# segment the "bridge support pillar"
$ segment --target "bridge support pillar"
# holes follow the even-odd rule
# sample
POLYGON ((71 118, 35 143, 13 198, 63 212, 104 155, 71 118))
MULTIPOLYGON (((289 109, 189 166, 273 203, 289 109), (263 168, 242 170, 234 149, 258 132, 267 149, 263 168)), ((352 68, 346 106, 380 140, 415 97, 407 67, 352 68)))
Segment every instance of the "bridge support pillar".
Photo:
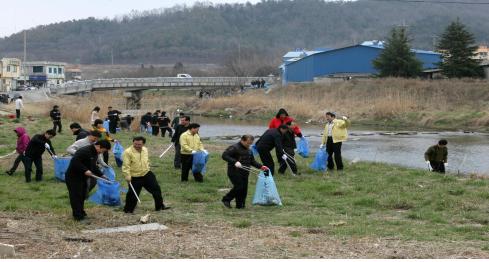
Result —
POLYGON ((142 90, 138 90, 136 91, 128 91, 124 92, 123 96, 126 98, 126 109, 129 110, 140 109, 141 107, 141 100, 143 95, 143 91, 142 90))

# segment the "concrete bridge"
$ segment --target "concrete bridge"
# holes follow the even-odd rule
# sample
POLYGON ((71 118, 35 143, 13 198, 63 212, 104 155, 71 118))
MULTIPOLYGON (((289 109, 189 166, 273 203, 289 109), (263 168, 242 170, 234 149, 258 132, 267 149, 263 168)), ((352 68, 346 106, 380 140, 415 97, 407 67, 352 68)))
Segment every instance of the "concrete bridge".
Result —
MULTIPOLYGON (((261 79, 261 77, 202 77, 188 78, 166 77, 156 77, 152 78, 129 78, 107 79, 102 79, 81 81, 66 83, 56 87, 50 88, 50 94, 65 95, 81 94, 96 91, 119 90, 125 91, 123 96, 127 98, 126 105, 126 109, 139 109, 142 96, 142 91, 151 89, 168 90, 194 90, 212 93, 219 91, 223 92, 242 87, 250 86, 251 81, 261 79)), ((274 84, 274 78, 270 77, 264 78, 267 84, 274 84)))

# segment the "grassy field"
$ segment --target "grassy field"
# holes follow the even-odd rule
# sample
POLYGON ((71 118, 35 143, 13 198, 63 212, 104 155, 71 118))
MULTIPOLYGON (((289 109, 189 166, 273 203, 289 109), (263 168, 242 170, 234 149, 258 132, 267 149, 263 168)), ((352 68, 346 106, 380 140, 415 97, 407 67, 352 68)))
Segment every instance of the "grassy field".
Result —
MULTIPOLYGON (((355 256, 339 249, 324 256, 333 257, 489 257, 489 244, 489 180, 481 178, 467 178, 435 174, 424 171, 371 163, 349 163, 343 173, 313 173, 307 166, 313 160, 298 157, 299 167, 303 175, 297 177, 277 175, 275 179, 284 207, 263 207, 251 205, 256 178, 251 177, 246 210, 229 210, 223 207, 220 200, 230 186, 226 173, 226 165, 220 156, 225 146, 211 141, 204 142, 211 155, 204 184, 192 182, 181 184, 178 170, 172 168, 172 153, 161 160, 156 155, 169 144, 169 138, 149 137, 147 145, 150 151, 152 167, 163 191, 166 204, 172 207, 169 211, 155 212, 151 195, 143 190, 141 197, 143 203, 136 208, 136 215, 125 215, 119 207, 107 207, 86 203, 90 224, 78 224, 71 219, 71 211, 65 184, 54 180, 52 160, 46 157, 44 161, 44 182, 25 184, 22 165, 14 176, 0 175, 1 214, 0 221, 25 221, 42 241, 35 247, 24 248, 19 257, 77 257, 85 258, 96 257, 141 257, 152 258, 175 257, 213 258, 226 257, 317 257, 326 252, 322 243, 342 243, 352 249, 363 247, 380 239, 396 241, 398 249, 408 243, 417 243, 405 249, 402 256, 368 250, 355 256), (99 237, 110 251, 97 249, 96 244, 78 243, 74 246, 90 247, 92 252, 69 249, 65 252, 56 253, 41 244, 50 239, 57 245, 64 240, 60 236, 79 234, 80 230, 104 227, 135 224, 139 216, 147 213, 152 213, 152 220, 167 225, 174 230, 171 235, 178 241, 191 241, 195 237, 204 239, 199 253, 190 247, 171 246, 167 252, 159 253, 150 248, 137 247, 137 255, 127 250, 113 251, 114 245, 123 244, 126 237, 99 237), (251 236, 250 245, 241 248, 238 243, 233 251, 217 248, 219 244, 212 245, 212 239, 219 243, 228 238, 246 239, 251 236), (310 243, 309 246, 300 248, 291 244, 297 242, 310 243), (200 235, 204 227, 211 227, 204 237, 200 235), (46 248, 45 252, 35 252, 39 247, 46 248), (277 243, 267 243, 275 238, 277 243), (259 246, 270 247, 261 250, 259 246)), ((15 148, 15 136, 12 129, 19 124, 3 120, 3 124, 0 130, 0 156, 10 152, 15 148)), ((31 136, 50 127, 50 122, 44 119, 22 120, 31 136)), ((53 139, 53 147, 61 155, 74 138, 67 130, 53 139)), ((133 133, 124 132, 115 136, 125 147, 129 146, 133 133)), ((10 158, 0 160, 0 166, 4 172, 14 160, 10 158)), ((117 179, 122 182, 121 169, 115 168, 118 175, 117 179)), ((12 243, 24 243, 19 238, 11 237, 12 243)), ((114 164, 112 154, 110 162, 114 164)), ((62 122, 67 127, 70 123, 62 122)), ((162 236, 154 236, 161 240, 162 236)))

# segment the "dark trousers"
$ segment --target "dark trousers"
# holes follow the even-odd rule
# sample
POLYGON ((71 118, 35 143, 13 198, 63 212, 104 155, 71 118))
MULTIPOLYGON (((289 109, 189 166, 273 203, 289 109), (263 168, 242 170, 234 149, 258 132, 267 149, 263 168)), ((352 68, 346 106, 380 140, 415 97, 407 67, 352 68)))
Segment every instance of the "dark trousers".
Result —
POLYGON ((109 132, 112 134, 116 134, 117 122, 118 121, 110 121, 109 124, 109 132))
POLYGON ((175 149, 174 164, 174 166, 175 168, 180 169, 181 167, 181 148, 180 144, 176 144, 174 145, 175 149))
POLYGON ((56 132, 61 133, 62 131, 62 125, 61 120, 57 121, 53 121, 53 129, 55 132, 58 127, 58 131, 56 132))
MULTIPOLYGON (((278 157, 280 166, 278 171, 280 174, 284 174, 287 168, 290 167, 292 172, 295 174, 297 174, 298 169, 296 164, 295 159, 291 159, 288 157, 286 163, 283 159, 279 158, 278 157)), ((289 156, 293 157, 295 156, 294 149, 292 148, 290 149, 285 149, 285 151, 287 154, 289 156)))
POLYGON ((36 168, 36 181, 42 181, 43 170, 42 159, 41 157, 36 158, 32 158, 25 156, 24 159, 25 170, 25 174, 26 182, 31 182, 32 163, 33 164, 34 164, 36 168))
POLYGON ((343 166, 341 154, 341 150, 342 142, 334 143, 333 142, 332 137, 328 137, 326 146, 326 150, 328 154, 328 162, 327 166, 330 170, 334 169, 334 165, 336 162, 336 166, 337 170, 343 170, 343 166), (334 163, 333 160, 333 155, 334 157, 334 163))
POLYGON ((164 137, 165 137, 166 131, 168 131, 169 135, 169 137, 172 137, 173 131, 170 127, 164 127, 160 128, 161 130, 161 136, 164 137))
POLYGON ((81 220, 86 216, 86 212, 84 210, 84 202, 87 197, 87 186, 85 177, 77 177, 73 174, 66 174, 66 183, 68 190, 71 208, 72 208, 72 214, 75 220, 81 220))
POLYGON ((9 171, 9 172, 13 174, 17 169, 19 164, 20 164, 21 161, 24 165, 25 167, 24 156, 23 154, 18 154, 17 158, 16 158, 12 167, 9 171))
POLYGON ((430 161, 430 164, 433 170, 431 171, 441 173, 445 173, 445 166, 443 161, 430 161))
POLYGON ((275 175, 275 167, 273 158, 270 152, 270 151, 259 149, 257 149, 258 152, 263 165, 267 166, 273 175, 275 175))
POLYGON ((233 185, 233 188, 223 197, 222 201, 226 201, 229 202, 233 200, 234 199, 236 199, 236 208, 244 208, 247 195, 248 185, 248 179, 249 175, 238 173, 240 172, 230 173, 228 171, 228 176, 230 180, 233 185))
POLYGON ((104 162, 108 165, 109 158, 109 154, 107 150, 106 152, 103 153, 103 158, 104 162))
POLYGON ((20 117, 20 109, 16 109, 16 118, 19 119, 20 117))
MULTIPOLYGON (((191 155, 181 154, 182 171, 181 172, 181 181, 188 181, 189 172, 191 172, 193 159, 193 155, 191 155)), ((199 173, 192 173, 196 182, 203 182, 203 175, 199 173)))
MULTIPOLYGON (((152 194, 154 201, 155 206, 155 210, 158 211, 164 208, 163 199, 160 187, 158 183, 154 174, 150 170, 145 176, 141 177, 132 177, 131 183, 135 190, 137 195, 139 195, 143 187, 150 193, 152 194)), ((128 184, 129 189, 126 195, 126 201, 124 209, 124 212, 129 213, 133 212, 137 204, 137 199, 129 185, 128 184)))
POLYGON ((159 126, 152 126, 152 135, 157 136, 158 136, 159 130, 159 126))

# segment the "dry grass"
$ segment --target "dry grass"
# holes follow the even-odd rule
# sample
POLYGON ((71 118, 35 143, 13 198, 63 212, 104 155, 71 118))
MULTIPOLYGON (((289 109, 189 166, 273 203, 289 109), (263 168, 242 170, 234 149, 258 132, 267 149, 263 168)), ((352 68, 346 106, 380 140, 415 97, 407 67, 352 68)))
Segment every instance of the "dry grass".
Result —
POLYGON ((448 114, 452 112, 478 112, 482 114, 472 123, 478 125, 488 125, 489 117, 483 117, 489 110, 487 101, 489 97, 489 82, 480 80, 448 80, 430 81, 399 79, 391 78, 387 79, 356 80, 326 85, 292 85, 285 88, 277 88, 265 96, 262 90, 252 91, 238 97, 223 97, 205 101, 199 107, 199 111, 223 110, 230 107, 244 113, 251 111, 266 112, 276 112, 279 108, 284 107, 293 115, 299 118, 319 120, 326 111, 335 111, 342 115, 348 115, 358 119, 381 120, 390 120, 404 118, 414 113, 420 114, 416 120, 425 123, 436 121, 436 114, 442 112, 448 114))

